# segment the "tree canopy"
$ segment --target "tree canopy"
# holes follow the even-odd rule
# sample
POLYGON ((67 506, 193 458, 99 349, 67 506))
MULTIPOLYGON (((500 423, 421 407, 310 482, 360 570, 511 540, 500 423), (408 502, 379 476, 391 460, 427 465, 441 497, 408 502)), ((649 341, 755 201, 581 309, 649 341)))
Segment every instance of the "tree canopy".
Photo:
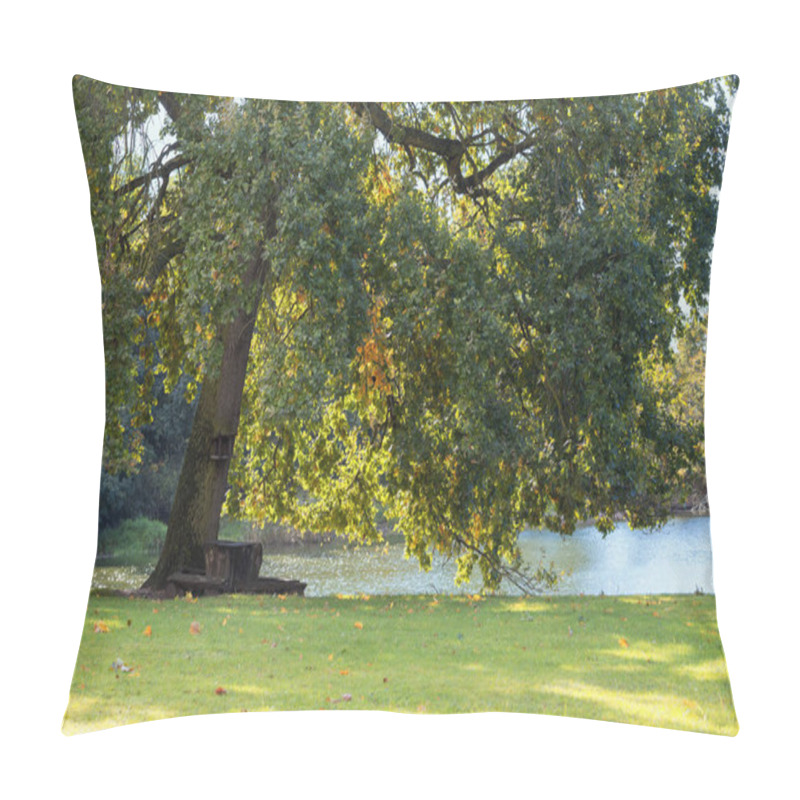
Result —
MULTIPOLYGON (((567 534, 590 518, 606 533, 620 512, 636 527, 658 524, 687 471, 702 463, 702 420, 679 410, 684 386, 663 376, 689 321, 703 313, 735 77, 637 95, 511 102, 315 104, 205 97, 127 89, 76 77, 75 100, 86 164, 102 282, 107 376, 105 463, 110 469, 135 469, 141 428, 149 421, 158 382, 219 398, 194 419, 204 438, 235 433, 235 448, 222 480, 225 510, 236 517, 286 522, 307 530, 333 530, 364 542, 381 538, 375 520, 385 516, 404 534, 407 552, 427 567, 434 551, 457 557, 462 579, 478 566, 489 589, 506 577, 530 587, 519 570, 518 532, 542 524, 567 534)), ((208 455, 190 446, 183 469, 208 455)), ((187 493, 202 494, 206 484, 196 479, 187 493)))

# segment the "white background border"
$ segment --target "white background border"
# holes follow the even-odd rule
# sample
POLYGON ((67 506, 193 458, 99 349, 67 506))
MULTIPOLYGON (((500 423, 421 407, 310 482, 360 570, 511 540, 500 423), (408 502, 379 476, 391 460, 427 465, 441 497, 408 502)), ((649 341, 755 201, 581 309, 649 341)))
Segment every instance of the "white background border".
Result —
POLYGON ((1 458, 5 461, 1 681, 6 739, 0 785, 28 798, 75 789, 83 797, 160 797, 181 787, 215 796, 292 791, 296 797, 507 795, 713 797, 734 791, 761 797, 783 796, 796 781, 797 676, 794 580, 797 573, 796 462, 797 252, 789 247, 796 223, 796 55, 787 3, 753 3, 746 14, 727 3, 485 3, 261 3, 229 3, 117 3, 16 4, 3 13, 3 169, 1 458), (741 730, 735 739, 555 717, 499 715, 425 717, 371 713, 316 712, 214 716, 147 723, 74 738, 60 735, 86 604, 95 544, 103 407, 103 370, 99 282, 89 219, 88 194, 71 98, 72 74, 149 88, 294 99, 485 99, 621 93, 688 83, 733 72, 741 76, 723 188, 712 277, 707 396, 708 465, 718 614, 741 730))

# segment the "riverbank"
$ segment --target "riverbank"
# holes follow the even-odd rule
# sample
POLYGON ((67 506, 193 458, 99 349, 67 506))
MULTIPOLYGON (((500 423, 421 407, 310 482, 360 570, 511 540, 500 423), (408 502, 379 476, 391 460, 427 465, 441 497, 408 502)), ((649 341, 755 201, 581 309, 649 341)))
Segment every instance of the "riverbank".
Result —
POLYGON ((582 717, 727 735, 738 732, 716 620, 714 596, 547 597, 541 598, 426 596, 294 597, 232 596, 164 601, 93 595, 90 600, 64 724, 66 735, 182 715, 230 712, 313 709, 366 709, 421 713, 508 711, 582 717))
MULTIPOLYGON (((625 523, 619 523, 614 531, 605 537, 593 527, 583 527, 568 537, 545 531, 527 531, 519 537, 524 562, 534 570, 538 564, 554 569, 560 578, 554 592, 561 595, 688 594, 698 591, 713 594, 709 517, 685 517, 671 520, 658 531, 632 531, 625 523)), ((300 580, 307 583, 306 596, 322 597, 339 594, 408 595, 472 594, 482 591, 480 574, 475 574, 471 583, 455 586, 455 561, 434 553, 431 571, 421 571, 415 559, 405 559, 403 541, 395 537, 378 546, 355 546, 341 541, 300 547, 265 547, 261 575, 300 580)), ((132 590, 142 586, 156 562, 152 559, 133 564, 99 565, 94 569, 93 588, 108 590, 132 590)), ((503 585, 503 593, 516 594, 514 587, 503 585)))

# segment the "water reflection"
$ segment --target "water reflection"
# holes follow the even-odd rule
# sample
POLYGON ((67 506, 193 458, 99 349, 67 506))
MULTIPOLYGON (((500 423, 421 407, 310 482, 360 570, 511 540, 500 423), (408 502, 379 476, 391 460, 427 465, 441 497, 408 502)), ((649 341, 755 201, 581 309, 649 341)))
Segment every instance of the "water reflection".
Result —
MULTIPOLYGON (((526 531, 519 538, 525 560, 532 565, 553 562, 557 571, 565 572, 556 594, 637 594, 713 592, 709 517, 674 518, 658 531, 634 531, 622 522, 604 539, 594 527, 581 528, 568 538, 548 531, 526 531)), ((431 572, 420 572, 416 561, 404 559, 402 541, 393 540, 382 546, 352 548, 339 544, 298 546, 265 552, 261 574, 302 580, 308 583, 306 594, 312 596, 339 594, 408 594, 475 593, 482 587, 478 574, 469 585, 454 586, 455 563, 435 557, 431 572)), ((99 567, 95 569, 93 584, 96 588, 124 589, 142 585, 153 565, 143 565, 138 567, 99 567)), ((503 592, 514 593, 513 587, 503 586, 503 592)))

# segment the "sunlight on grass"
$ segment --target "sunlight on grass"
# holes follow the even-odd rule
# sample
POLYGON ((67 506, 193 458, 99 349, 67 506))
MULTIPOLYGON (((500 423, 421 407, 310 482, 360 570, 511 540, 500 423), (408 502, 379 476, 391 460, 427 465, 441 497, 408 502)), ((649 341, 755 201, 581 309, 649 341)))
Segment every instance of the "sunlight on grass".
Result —
POLYGON ((728 677, 727 666, 724 657, 695 664, 682 665, 675 668, 676 673, 696 681, 728 681, 728 677))
POLYGON ((546 603, 534 601, 527 599, 520 599, 509 603, 505 608, 505 611, 526 613, 545 612, 550 610, 551 606, 546 603))
MULTIPOLYGON (((706 732, 712 727, 715 733, 734 736, 738 731, 738 724, 716 708, 709 712, 697 700, 679 695, 645 691, 632 692, 619 687, 609 688, 578 681, 564 681, 542 686, 541 691, 557 697, 577 701, 582 714, 601 719, 706 732)), ((567 714, 574 716, 576 712, 572 708, 567 714)))
POLYGON ((618 646, 601 650, 597 653, 617 660, 639 662, 655 662, 663 664, 677 664, 691 656, 691 646, 684 644, 671 643, 659 645, 649 641, 631 640, 625 648, 618 646))
POLYGON ((85 716, 94 711, 96 706, 101 702, 101 698, 96 696, 89 696, 79 691, 72 694, 70 698, 70 716, 77 718, 85 716))

